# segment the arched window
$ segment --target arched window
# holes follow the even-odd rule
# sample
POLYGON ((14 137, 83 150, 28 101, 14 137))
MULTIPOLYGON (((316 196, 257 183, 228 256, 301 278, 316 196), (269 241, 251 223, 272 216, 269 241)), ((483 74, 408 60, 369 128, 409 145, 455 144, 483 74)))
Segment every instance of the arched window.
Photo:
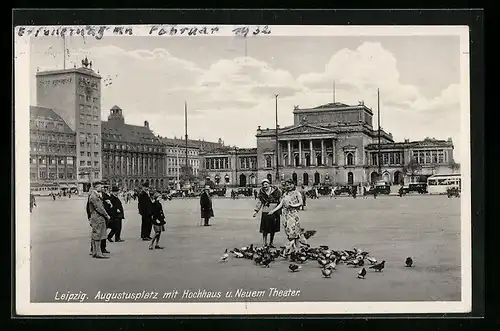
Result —
POLYGON ((349 165, 354 165, 354 153, 352 152, 348 152, 346 155, 346 164, 349 165))
POLYGON ((272 166, 272 156, 268 155, 266 157, 266 168, 271 168, 272 166))

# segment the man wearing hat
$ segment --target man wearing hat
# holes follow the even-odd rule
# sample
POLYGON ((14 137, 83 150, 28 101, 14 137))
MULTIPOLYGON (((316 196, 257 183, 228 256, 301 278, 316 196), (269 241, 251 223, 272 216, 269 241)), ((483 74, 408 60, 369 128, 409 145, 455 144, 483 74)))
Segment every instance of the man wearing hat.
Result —
POLYGON ((108 241, 113 242, 113 235, 115 238, 114 242, 124 242, 121 238, 122 221, 124 218, 124 213, 122 203, 118 196, 119 188, 113 185, 111 192, 110 199, 112 205, 111 214, 110 213, 111 219, 110 226, 111 230, 107 237, 108 241))
POLYGON ((102 188, 102 182, 93 182, 94 189, 89 196, 88 203, 87 207, 90 225, 92 229, 91 238, 91 249, 92 257, 100 259, 109 258, 106 256, 104 256, 101 250, 101 240, 106 239, 106 220, 110 219, 109 215, 106 211, 103 205, 102 188))
POLYGON ((138 205, 139 213, 142 219, 141 228, 141 239, 144 241, 148 241, 152 240, 151 236, 152 226, 151 220, 152 212, 152 202, 149 193, 149 182, 143 182, 142 189, 138 197, 138 205))

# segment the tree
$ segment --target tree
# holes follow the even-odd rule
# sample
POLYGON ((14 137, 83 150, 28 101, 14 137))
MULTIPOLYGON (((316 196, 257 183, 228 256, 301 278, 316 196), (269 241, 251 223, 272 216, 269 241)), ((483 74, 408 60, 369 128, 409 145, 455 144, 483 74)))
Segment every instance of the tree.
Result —
POLYGON ((458 170, 460 170, 460 164, 455 162, 453 159, 449 162, 449 166, 453 173, 458 170))
POLYGON ((403 173, 407 176, 409 176, 412 181, 414 177, 419 174, 419 173, 422 168, 420 164, 416 162, 417 161, 413 158, 411 158, 407 164, 403 167, 403 173))

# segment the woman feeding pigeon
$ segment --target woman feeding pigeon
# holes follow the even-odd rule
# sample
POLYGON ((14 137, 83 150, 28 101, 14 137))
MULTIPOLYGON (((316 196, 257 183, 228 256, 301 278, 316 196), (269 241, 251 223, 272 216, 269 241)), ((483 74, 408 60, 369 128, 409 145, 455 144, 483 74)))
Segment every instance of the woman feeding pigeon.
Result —
POLYGON ((282 210, 282 215, 284 223, 285 232, 289 242, 285 246, 284 255, 288 255, 293 252, 298 252, 300 244, 307 245, 307 241, 304 236, 299 221, 299 210, 302 205, 302 195, 296 190, 295 183, 291 180, 287 180, 284 187, 284 193, 280 203, 275 208, 269 212, 269 216, 276 213, 280 210, 282 210))
POLYGON ((267 247, 267 237, 270 236, 269 244, 271 248, 275 248, 274 243, 273 245, 275 233, 280 231, 280 217, 279 213, 270 214, 269 211, 276 207, 280 203, 281 193, 277 187, 270 185, 268 178, 262 181, 262 186, 258 194, 258 201, 254 211, 253 218, 257 215, 260 210, 262 211, 261 216, 260 229, 260 233, 262 233, 263 239, 263 245, 267 247))

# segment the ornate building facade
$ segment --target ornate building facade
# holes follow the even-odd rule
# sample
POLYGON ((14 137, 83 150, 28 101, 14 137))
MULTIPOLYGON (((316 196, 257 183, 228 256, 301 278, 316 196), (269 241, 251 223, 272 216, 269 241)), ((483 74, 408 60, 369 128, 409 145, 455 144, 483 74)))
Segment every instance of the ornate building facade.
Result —
MULTIPOLYGON (((341 103, 330 103, 319 107, 302 109, 294 107, 294 125, 278 129, 278 158, 279 180, 292 179, 299 185, 309 186, 314 184, 333 185, 348 185, 372 182, 382 179, 392 184, 416 180, 415 175, 426 178, 434 173, 453 173, 453 143, 450 137, 447 141, 431 139, 420 141, 396 143, 390 133, 380 130, 380 154, 381 164, 379 173, 378 159, 379 155, 378 132, 372 125, 373 112, 362 103, 354 106, 341 103)), ((257 181, 268 178, 271 182, 276 181, 276 129, 263 129, 259 127, 257 131, 257 181)))
POLYGON ((111 184, 127 190, 133 189, 144 182, 148 182, 151 187, 157 189, 163 189, 168 187, 166 168, 166 146, 161 142, 160 138, 153 133, 149 127, 149 123, 145 121, 143 126, 130 125, 125 123, 122 109, 115 105, 110 111, 107 122, 103 121, 101 125, 102 129, 103 175, 103 179, 111 184))
POLYGON ((242 187, 249 186, 255 186, 257 183, 257 148, 241 148, 225 146, 202 153, 201 154, 203 161, 201 170, 205 176, 209 177, 212 182, 219 186, 238 186, 242 187))
MULTIPOLYGON (((166 148, 166 154, 165 171, 168 185, 171 187, 179 187, 183 173, 181 172, 186 170, 184 168, 186 165, 186 144, 185 140, 173 138, 163 138, 159 138, 166 148)), ((199 152, 200 150, 198 145, 194 144, 192 140, 188 140, 188 145, 187 150, 188 154, 188 165, 193 176, 197 177, 199 175, 200 163, 199 152)))
POLYGON ((85 58, 80 68, 37 72, 36 76, 37 94, 37 106, 53 109, 64 121, 75 134, 76 138, 76 164, 77 170, 75 174, 80 191, 88 191, 92 181, 102 179, 101 146, 101 76, 92 69, 92 62, 85 58))
MULTIPOLYGON (((366 171, 367 162, 366 158, 365 147, 378 139, 378 131, 373 129, 372 124, 373 111, 362 104, 352 106, 340 103, 330 103, 319 107, 303 109, 296 107, 294 111, 294 125, 278 129, 278 164, 280 180, 292 178, 298 185, 329 184, 351 184, 363 182, 367 182, 366 171)), ((272 182, 276 181, 276 129, 263 129, 259 127, 257 131, 258 179, 268 178, 272 182)), ((381 130, 381 143, 392 143, 393 139, 391 134, 381 130)))
POLYGON ((30 185, 32 190, 36 192, 45 188, 55 187, 60 188, 77 188, 76 144, 75 133, 54 110, 47 108, 35 106, 30 106, 30 185))
MULTIPOLYGON (((416 177, 427 177, 436 173, 452 173, 459 169, 454 160, 453 153, 454 146, 451 137, 446 140, 440 140, 427 138, 421 141, 406 141, 390 144, 382 144, 380 147, 380 156, 382 175, 383 179, 387 182, 398 184, 418 180, 416 177)), ((367 166, 372 181, 378 176, 379 150, 377 144, 368 144, 366 150, 368 163, 367 166)))

